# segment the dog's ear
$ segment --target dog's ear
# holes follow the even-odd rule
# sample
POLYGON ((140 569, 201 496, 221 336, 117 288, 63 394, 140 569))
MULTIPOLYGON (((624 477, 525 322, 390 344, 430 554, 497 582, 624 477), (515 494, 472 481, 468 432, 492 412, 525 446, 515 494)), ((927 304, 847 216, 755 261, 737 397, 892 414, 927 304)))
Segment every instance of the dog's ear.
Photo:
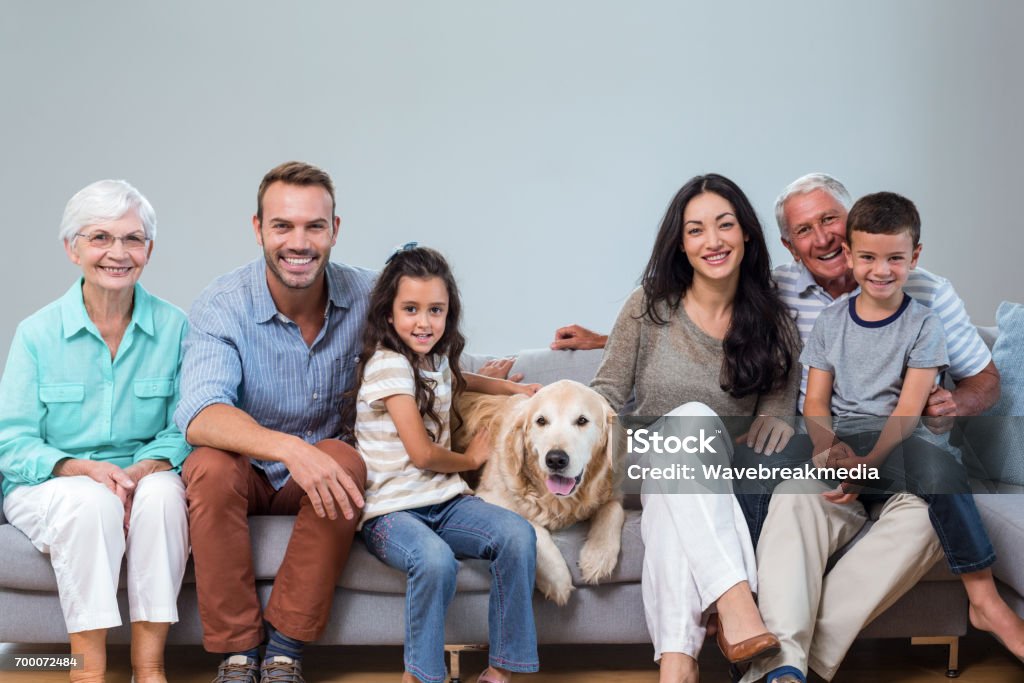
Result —
POLYGON ((615 467, 614 455, 615 447, 615 433, 614 426, 616 415, 609 405, 605 411, 605 418, 603 426, 605 445, 605 455, 610 471, 614 471, 615 467))
POLYGON ((508 467, 512 475, 519 477, 522 472, 526 456, 525 449, 525 440, 526 424, 529 413, 527 406, 528 401, 521 401, 510 418, 509 425, 505 434, 504 449, 509 457, 508 467))

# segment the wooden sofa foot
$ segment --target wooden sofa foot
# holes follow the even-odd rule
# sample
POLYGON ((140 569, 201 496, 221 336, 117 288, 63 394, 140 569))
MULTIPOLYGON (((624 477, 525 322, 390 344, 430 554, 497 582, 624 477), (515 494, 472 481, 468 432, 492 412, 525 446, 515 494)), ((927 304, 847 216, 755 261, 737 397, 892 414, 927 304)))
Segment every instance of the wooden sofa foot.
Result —
POLYGON ((454 644, 445 646, 445 650, 449 655, 450 683, 461 683, 460 676, 460 654, 464 651, 484 651, 488 649, 486 645, 472 644, 454 644))
POLYGON ((960 672, 958 663, 959 637, 955 636, 940 636, 936 637, 915 637, 911 638, 912 645, 948 645, 948 656, 947 669, 945 674, 947 678, 959 678, 960 672))

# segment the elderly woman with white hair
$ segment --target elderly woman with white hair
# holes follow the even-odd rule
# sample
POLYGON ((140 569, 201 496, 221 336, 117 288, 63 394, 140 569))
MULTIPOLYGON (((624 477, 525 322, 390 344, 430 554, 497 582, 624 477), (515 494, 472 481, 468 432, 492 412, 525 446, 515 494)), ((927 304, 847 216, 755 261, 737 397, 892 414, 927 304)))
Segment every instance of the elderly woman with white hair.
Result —
POLYGON ((5 516, 42 552, 50 555, 72 652, 84 654, 84 669, 70 672, 72 681, 104 681, 106 631, 122 623, 116 598, 122 558, 127 557, 127 587, 132 636, 131 658, 135 682, 164 681, 163 653, 169 626, 177 620, 176 602, 189 550, 185 490, 176 471, 191 450, 171 419, 177 402, 181 344, 187 325, 183 311, 149 293, 137 282, 152 253, 156 222, 152 206, 134 187, 121 180, 102 180, 89 185, 70 198, 59 230, 68 258, 82 269, 82 275, 62 297, 25 319, 17 328, 0 385, 0 458, 5 516))

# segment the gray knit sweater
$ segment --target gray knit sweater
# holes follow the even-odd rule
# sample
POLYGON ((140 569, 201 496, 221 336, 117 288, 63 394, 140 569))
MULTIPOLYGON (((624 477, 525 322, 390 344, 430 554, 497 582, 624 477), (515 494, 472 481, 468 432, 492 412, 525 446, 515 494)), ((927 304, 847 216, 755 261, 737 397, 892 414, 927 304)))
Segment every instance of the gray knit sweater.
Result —
MULTIPOLYGON (((604 396, 618 412, 636 389, 636 404, 632 416, 659 417, 684 403, 694 401, 706 404, 720 416, 752 416, 762 414, 782 417, 795 415, 801 374, 799 345, 791 350, 793 363, 786 385, 781 389, 766 395, 749 395, 738 400, 722 390, 720 376, 724 355, 721 341, 708 335, 694 324, 681 305, 674 311, 666 305, 658 311, 668 324, 657 325, 644 315, 644 297, 642 288, 637 288, 625 302, 609 337, 601 363, 591 387, 604 396)), ((794 324, 792 339, 799 339, 794 324)))

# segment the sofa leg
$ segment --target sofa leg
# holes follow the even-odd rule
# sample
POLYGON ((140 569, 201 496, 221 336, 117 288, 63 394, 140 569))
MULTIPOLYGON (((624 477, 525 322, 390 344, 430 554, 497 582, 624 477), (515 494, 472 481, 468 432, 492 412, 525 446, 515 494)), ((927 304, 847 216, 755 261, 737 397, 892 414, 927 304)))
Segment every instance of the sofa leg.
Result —
POLYGON ((940 636, 936 637, 915 637, 911 639, 912 645, 948 645, 948 662, 947 666, 946 677, 951 678, 955 678, 959 677, 960 673, 958 662, 959 646, 959 637, 955 636, 940 636))
POLYGON ((471 644, 454 644, 450 645, 446 645, 445 649, 449 656, 450 683, 460 683, 460 654, 464 651, 483 651, 487 650, 487 645, 471 644))

